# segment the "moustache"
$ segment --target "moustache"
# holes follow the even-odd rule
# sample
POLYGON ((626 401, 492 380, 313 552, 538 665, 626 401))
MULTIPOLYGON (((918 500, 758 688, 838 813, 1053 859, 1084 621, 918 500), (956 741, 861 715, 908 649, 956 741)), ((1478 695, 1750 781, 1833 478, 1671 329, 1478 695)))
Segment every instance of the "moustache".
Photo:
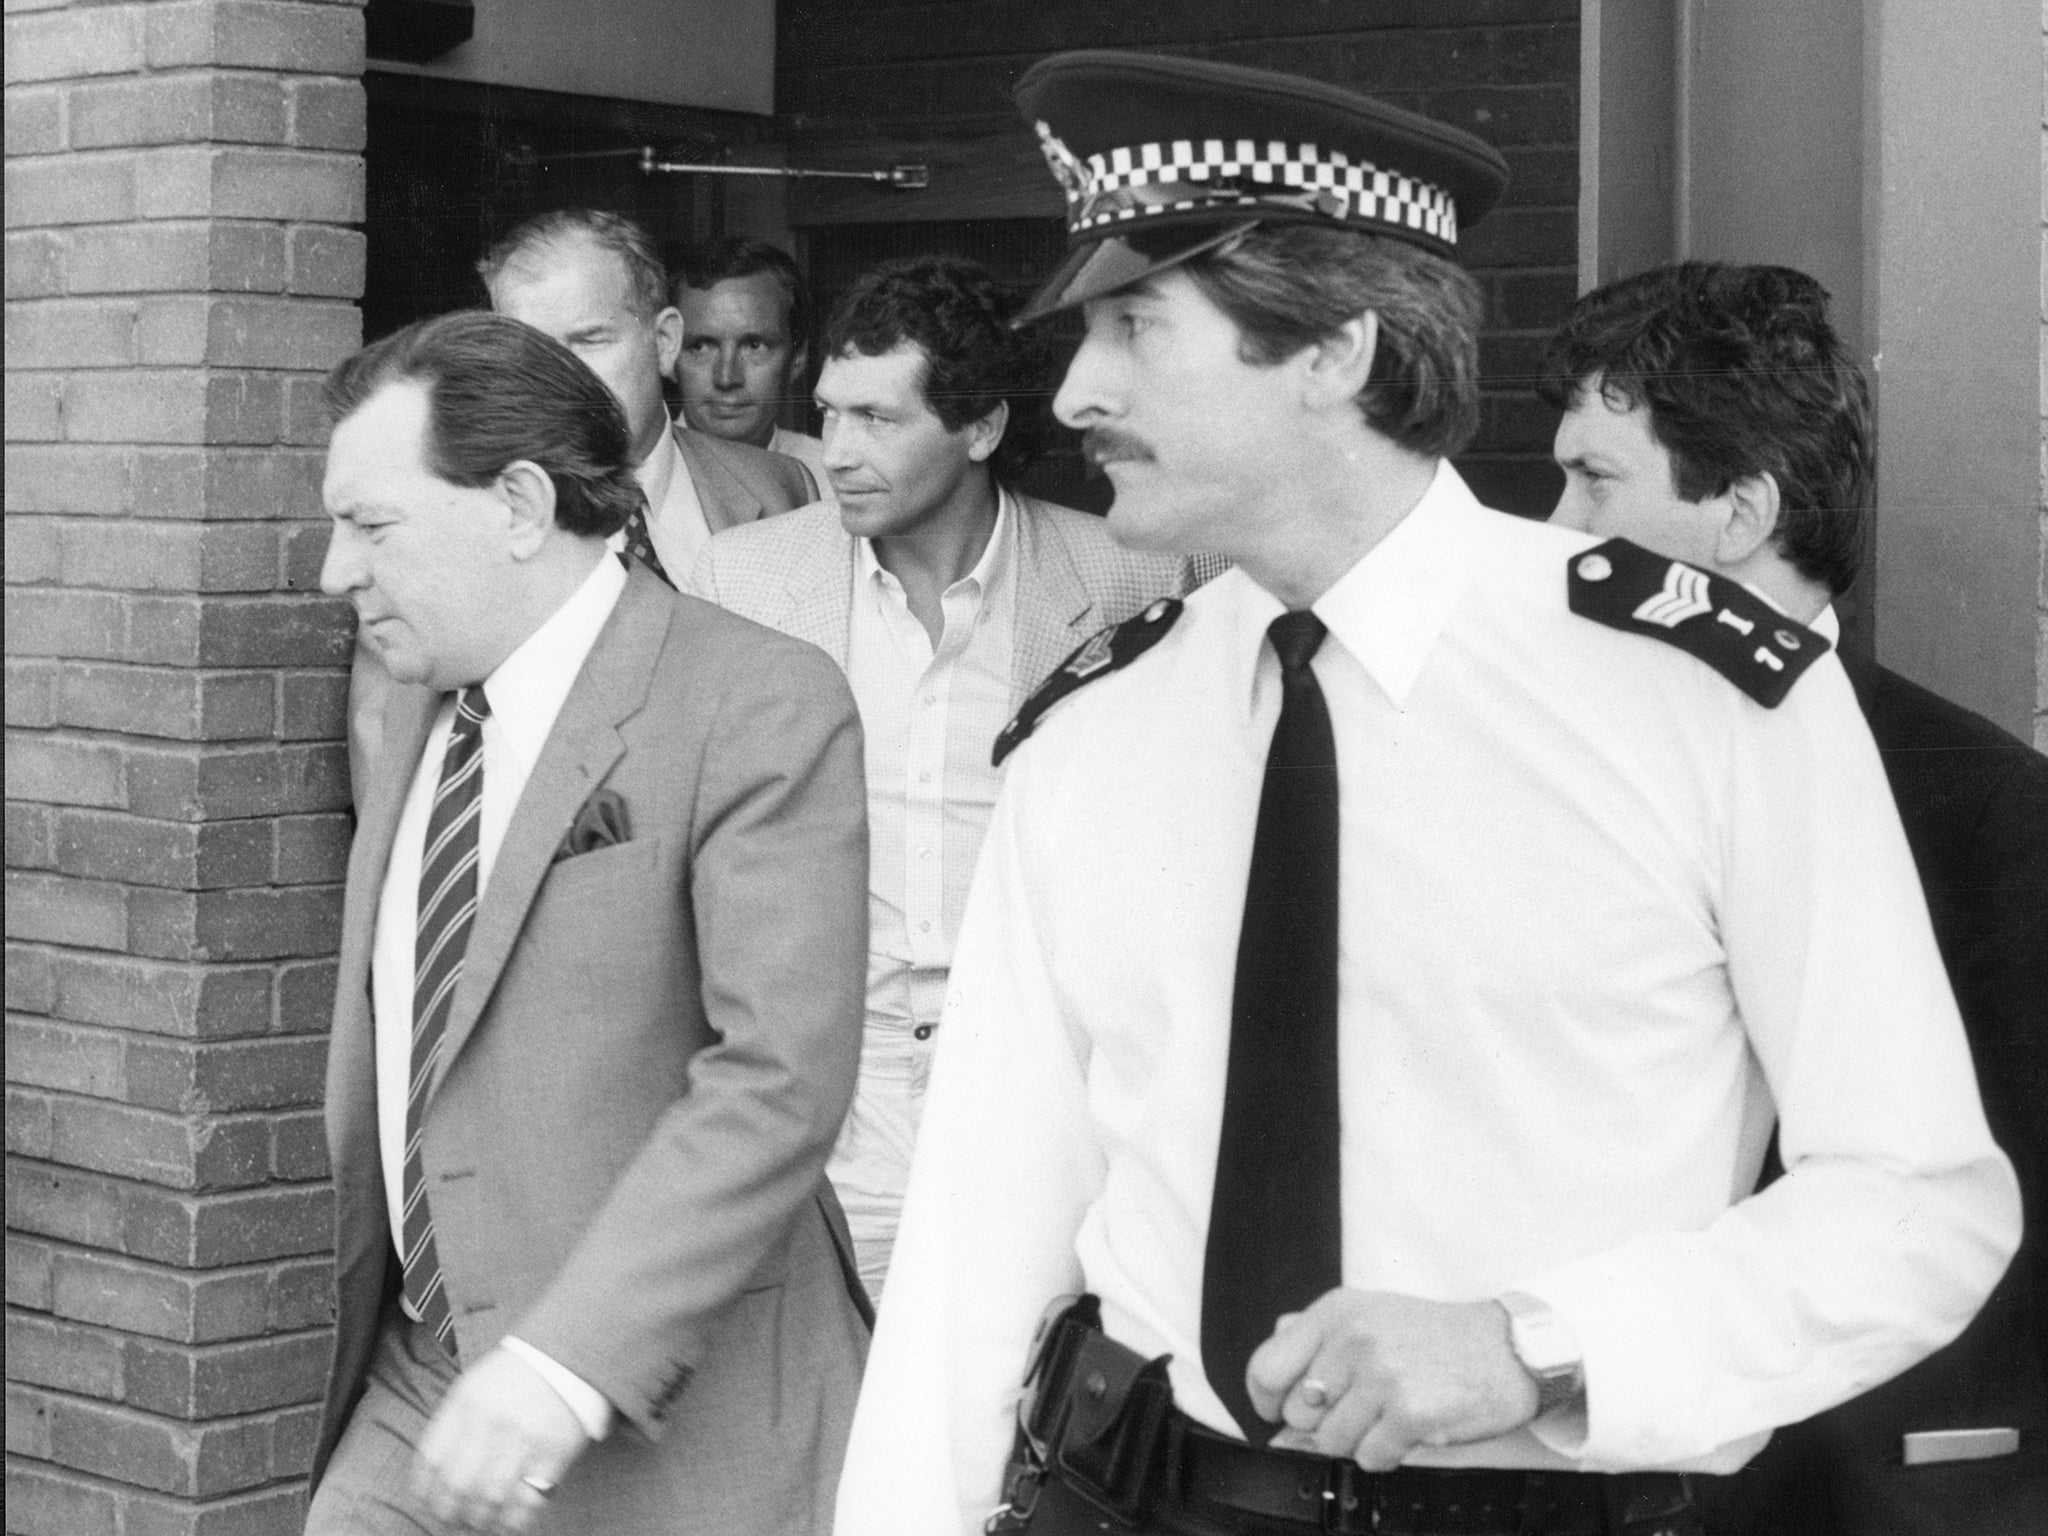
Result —
POLYGON ((1112 428, 1092 427, 1083 432, 1082 451, 1084 458, 1094 473, 1100 474, 1108 464, 1125 461, 1150 461, 1154 456, 1149 446, 1135 436, 1112 428))

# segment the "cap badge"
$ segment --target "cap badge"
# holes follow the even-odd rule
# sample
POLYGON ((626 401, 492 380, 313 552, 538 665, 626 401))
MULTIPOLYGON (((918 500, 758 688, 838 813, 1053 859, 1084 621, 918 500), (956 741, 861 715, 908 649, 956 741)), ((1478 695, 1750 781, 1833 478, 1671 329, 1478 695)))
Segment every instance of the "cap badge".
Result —
POLYGON ((1052 131, 1046 122, 1040 120, 1035 124, 1042 152, 1053 175, 1060 185, 1070 204, 1077 201, 1085 195, 1086 172, 1081 163, 1052 131))

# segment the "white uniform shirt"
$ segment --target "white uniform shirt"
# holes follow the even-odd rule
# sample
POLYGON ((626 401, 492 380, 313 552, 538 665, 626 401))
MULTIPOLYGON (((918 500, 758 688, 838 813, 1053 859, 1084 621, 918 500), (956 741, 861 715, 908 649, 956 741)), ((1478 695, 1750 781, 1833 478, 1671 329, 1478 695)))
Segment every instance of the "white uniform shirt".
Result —
MULTIPOLYGON (((1776 710, 1764 710, 1690 655, 1569 613, 1565 563, 1589 538, 1484 510, 1447 466, 1414 512, 1314 605, 1331 632, 1312 663, 1332 715, 1340 778, 1340 1046, 1344 1283, 1460 1302, 1522 1289, 1555 1306, 1584 1347, 1589 1411, 1481 1443, 1410 1454, 1416 1464, 1731 1471, 1787 1423, 1882 1380, 1958 1333, 2001 1272, 2018 1235, 2017 1187, 1980 1114, 1968 1052, 1879 761, 1838 661, 1824 657, 1776 710), (1775 1110, 1789 1175, 1749 1199, 1775 1110)), ((1156 649, 1057 708, 1011 762, 964 924, 899 1242, 841 1485, 838 1536, 974 1531, 996 1500, 1028 1340, 1048 1300, 1084 1287, 1101 1295, 1108 1332, 1147 1356, 1167 1354, 1178 1406, 1220 1432, 1237 1432, 1203 1375, 1199 1343, 1203 1257, 1227 1062, 1233 972, 1265 752, 1280 708, 1279 667, 1263 637, 1282 606, 1238 570, 1200 590, 1156 649)))
POLYGON ((956 937, 977 856, 1001 779, 990 760, 994 739, 1008 718, 1015 633, 1017 509, 1005 491, 988 544, 973 570, 942 593, 943 629, 937 647, 911 610, 900 581, 878 563, 869 539, 856 539, 847 674, 863 723, 870 831, 870 931, 866 1019, 857 1094, 828 1169, 848 1215, 863 1283, 879 1298, 900 1210, 956 937))
MULTIPOLYGON (((673 582, 681 578, 712 534, 695 487, 672 430, 665 430, 647 458, 634 468, 634 475, 648 499, 648 530, 653 549, 673 582)), ((623 529, 610 536, 607 547, 616 552, 624 549, 625 537, 623 529)))
MULTIPOLYGON (((491 708, 483 727, 483 783, 478 825, 477 895, 480 902, 516 804, 572 685, 625 587, 625 568, 615 559, 603 557, 569 600, 504 660, 482 685, 491 708)), ((380 1148, 394 1248, 402 1252, 403 1166, 412 1041, 418 890, 425 833, 452 729, 456 695, 449 694, 430 732, 400 817, 378 906, 373 940, 372 984, 380 1148)), ((610 1407, 602 1395, 524 1341, 506 1337, 505 1345, 537 1368, 562 1395, 595 1439, 609 1427, 610 1407)))

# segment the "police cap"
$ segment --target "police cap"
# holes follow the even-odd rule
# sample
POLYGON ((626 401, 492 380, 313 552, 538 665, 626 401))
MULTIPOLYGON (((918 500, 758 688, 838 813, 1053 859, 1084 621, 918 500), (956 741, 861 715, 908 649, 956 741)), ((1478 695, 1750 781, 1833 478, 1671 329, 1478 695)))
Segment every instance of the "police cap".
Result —
POLYGON ((1024 73, 1013 94, 1066 195, 1069 257, 1018 318, 1018 324, 1116 290, 1214 247, 1261 223, 1319 223, 1402 239, 1449 257, 1462 227, 1470 227, 1497 201, 1507 179, 1506 163, 1493 147, 1462 130, 1326 83, 1224 63, 1113 50, 1082 50, 1049 56, 1024 73))

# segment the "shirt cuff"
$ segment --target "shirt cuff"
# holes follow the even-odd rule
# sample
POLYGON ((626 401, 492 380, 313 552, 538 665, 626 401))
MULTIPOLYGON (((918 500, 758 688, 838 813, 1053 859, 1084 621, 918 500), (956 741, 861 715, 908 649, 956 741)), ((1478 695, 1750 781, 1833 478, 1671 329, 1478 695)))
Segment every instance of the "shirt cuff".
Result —
POLYGON ((601 1393, 547 1355, 519 1338, 507 1335, 499 1341, 502 1346, 535 1370, 561 1398, 593 1442, 604 1439, 610 1429, 614 1410, 609 1402, 601 1393))

